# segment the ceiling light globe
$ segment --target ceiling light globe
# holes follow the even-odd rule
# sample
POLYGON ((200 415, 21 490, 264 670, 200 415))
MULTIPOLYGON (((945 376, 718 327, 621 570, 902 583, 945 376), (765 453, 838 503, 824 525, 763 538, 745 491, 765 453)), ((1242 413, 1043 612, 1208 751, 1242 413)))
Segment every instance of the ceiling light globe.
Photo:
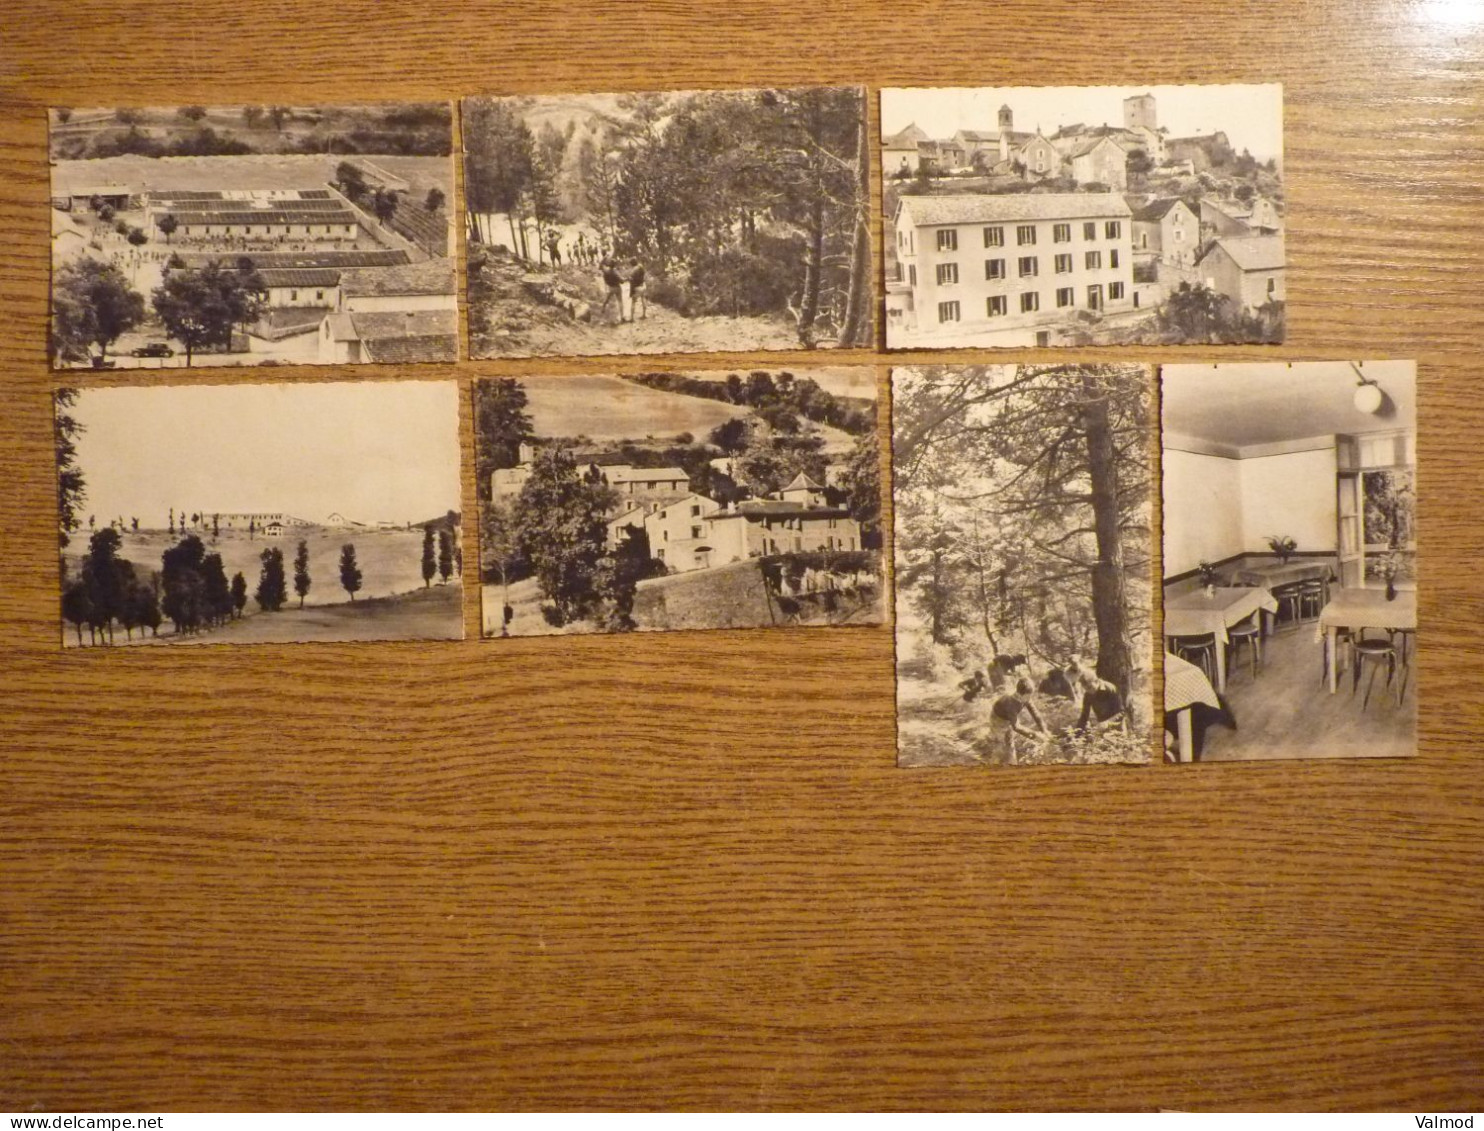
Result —
POLYGON ((1381 409, 1383 401, 1383 393, 1377 385, 1366 383, 1356 388, 1353 395, 1353 404, 1357 411, 1368 414, 1375 414, 1381 409))

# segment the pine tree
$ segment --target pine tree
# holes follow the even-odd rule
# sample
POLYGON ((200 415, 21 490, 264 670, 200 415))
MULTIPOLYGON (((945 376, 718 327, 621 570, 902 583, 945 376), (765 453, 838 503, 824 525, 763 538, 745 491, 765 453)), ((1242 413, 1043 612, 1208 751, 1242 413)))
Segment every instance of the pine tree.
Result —
POLYGON ((303 608, 305 598, 311 587, 311 579, 308 568, 309 562, 309 554, 306 540, 301 540, 298 544, 294 565, 294 588, 300 603, 299 608, 303 608))
POLYGON ((340 562, 340 576, 342 586, 350 596, 352 603, 355 599, 355 593, 362 588, 362 573, 357 565, 356 552, 353 544, 345 544, 342 548, 340 562))
POLYGON ((262 610, 268 612, 280 611, 287 598, 286 582, 283 555, 281 549, 271 548, 263 550, 260 557, 262 565, 255 598, 262 610))
POLYGON ((234 613, 239 619, 243 614, 248 596, 246 579, 240 571, 233 575, 230 591, 234 613))
POLYGON ((436 571, 433 527, 430 525, 425 527, 422 548, 421 573, 425 584, 425 588, 430 587, 431 581, 436 571))
POLYGON ((439 530, 438 541, 438 572, 442 583, 446 584, 452 575, 453 569, 453 534, 447 527, 439 530))

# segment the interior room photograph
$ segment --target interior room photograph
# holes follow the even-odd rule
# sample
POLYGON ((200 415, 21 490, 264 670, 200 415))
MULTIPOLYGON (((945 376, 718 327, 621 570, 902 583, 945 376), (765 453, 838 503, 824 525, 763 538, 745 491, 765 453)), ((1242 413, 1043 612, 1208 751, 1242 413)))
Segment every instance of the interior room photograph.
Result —
POLYGON ((1163 367, 1163 430, 1165 711, 1177 742, 1173 761, 1405 756, 1416 753, 1416 416, 1414 363, 1397 361, 1177 365, 1163 367))

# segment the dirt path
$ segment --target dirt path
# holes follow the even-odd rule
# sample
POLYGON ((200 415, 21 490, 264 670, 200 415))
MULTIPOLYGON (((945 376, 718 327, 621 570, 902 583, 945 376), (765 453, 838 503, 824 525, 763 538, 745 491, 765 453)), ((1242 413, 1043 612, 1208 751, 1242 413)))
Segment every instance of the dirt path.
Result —
POLYGON ((471 347, 475 358, 548 356, 564 354, 597 355, 671 352, 729 352, 801 348, 791 324, 784 318, 707 316, 688 318, 652 300, 640 306, 642 316, 632 321, 619 321, 620 314, 611 302, 606 312, 602 308, 605 293, 597 268, 564 265, 556 269, 521 264, 508 258, 492 260, 483 270, 480 285, 471 287, 471 347), (540 276, 587 303, 591 312, 587 321, 577 320, 558 307, 541 303, 526 290, 522 280, 540 276))

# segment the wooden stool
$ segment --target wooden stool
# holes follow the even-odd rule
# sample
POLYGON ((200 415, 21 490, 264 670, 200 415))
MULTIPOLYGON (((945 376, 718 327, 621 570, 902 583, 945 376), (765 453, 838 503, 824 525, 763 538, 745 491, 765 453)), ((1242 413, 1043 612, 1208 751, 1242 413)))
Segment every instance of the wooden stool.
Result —
POLYGON ((1292 583, 1275 587, 1271 590, 1273 597, 1278 601, 1278 607, 1275 624, 1282 621, 1285 608, 1290 611, 1292 623, 1296 626, 1300 618, 1300 590, 1298 584, 1292 583))
POLYGON ((1200 636, 1180 637, 1170 637, 1171 650, 1177 655, 1199 665, 1209 680, 1215 681, 1215 655, 1216 641, 1214 633, 1200 636))
POLYGON ((1352 643, 1353 671, 1352 698, 1358 687, 1362 670, 1367 663, 1374 664, 1367 686, 1367 692, 1363 700, 1362 710, 1366 710, 1373 686, 1377 667, 1384 660, 1387 666, 1387 687, 1390 687, 1396 672, 1397 650, 1389 641, 1366 639, 1362 628, 1352 643))
POLYGON ((1228 673, 1232 670, 1234 661, 1241 646, 1245 644, 1250 649, 1252 677, 1256 678, 1261 659, 1261 631, 1255 614, 1228 629, 1228 673))
POLYGON ((1317 619, 1325 603, 1323 583, 1317 579, 1301 581, 1298 588, 1299 604, 1299 618, 1303 620, 1311 608, 1313 617, 1317 619))

